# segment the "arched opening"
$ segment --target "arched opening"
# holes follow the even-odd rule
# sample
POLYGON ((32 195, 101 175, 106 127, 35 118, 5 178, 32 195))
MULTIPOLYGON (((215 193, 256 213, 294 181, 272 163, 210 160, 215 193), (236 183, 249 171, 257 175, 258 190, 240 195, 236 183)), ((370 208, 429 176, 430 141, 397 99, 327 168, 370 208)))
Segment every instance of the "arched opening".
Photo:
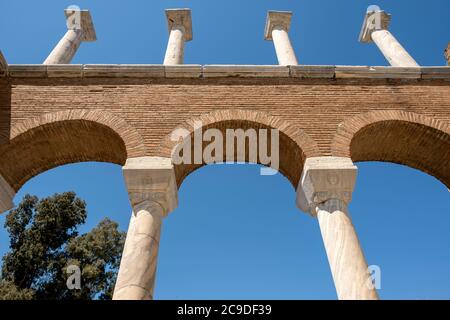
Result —
POLYGON ((45 114, 37 118, 29 119, 14 126, 11 131, 11 137, 8 143, 0 145, 0 173, 16 192, 29 179, 47 170, 61 165, 80 162, 92 161, 113 163, 123 165, 128 157, 145 155, 145 149, 139 135, 133 130, 121 119, 102 111, 90 111, 76 110, 45 114))
POLYGON ((186 121, 183 125, 179 126, 176 130, 182 130, 186 133, 183 139, 177 139, 171 134, 165 137, 159 154, 172 158, 177 147, 184 146, 190 150, 189 160, 175 165, 175 170, 178 186, 182 184, 183 180, 191 173, 204 165, 212 163, 204 160, 203 153, 207 147, 214 139, 205 139, 203 134, 210 129, 215 130, 222 136, 221 147, 223 161, 213 163, 228 162, 242 162, 269 165, 281 173, 291 182, 292 186, 296 189, 302 172, 304 162, 307 157, 313 157, 319 155, 318 147, 315 141, 302 130, 294 125, 282 119, 260 112, 244 110, 224 110, 204 115, 200 117, 186 121), (245 137, 243 158, 238 156, 239 142, 227 134, 230 132, 235 133, 239 130, 246 133, 253 130, 256 138, 252 141, 248 136, 245 137), (265 163, 261 158, 261 152, 265 155, 278 158, 276 168, 272 163, 265 163), (200 145, 200 161, 195 160, 195 144, 200 145), (227 145, 229 141, 233 147, 234 154, 227 154, 227 145), (252 161, 250 149, 256 154, 252 161), (197 132, 202 140, 196 140, 197 132), (276 131, 276 138, 271 134, 276 131), (277 154, 270 154, 275 149, 277 154), (266 138, 265 142, 260 138, 266 138), (277 144, 272 148, 273 143, 277 144))
POLYGON ((359 170, 357 183, 350 206, 354 223, 369 264, 379 266, 382 274, 379 294, 382 299, 430 299, 448 299, 450 290, 443 271, 450 267, 450 260, 446 247, 450 240, 447 230, 450 225, 448 214, 450 207, 447 189, 450 185, 450 127, 448 123, 414 113, 394 110, 368 112, 347 120, 340 124, 335 135, 332 147, 333 155, 350 157, 357 163, 359 170))
POLYGON ((433 176, 450 188, 450 125, 444 122, 428 118, 420 114, 398 111, 375 111, 359 115, 340 124, 336 133, 332 147, 333 155, 351 157, 354 162, 375 161, 391 162, 408 166, 420 170, 433 176))
POLYGON ((189 175, 184 181, 179 190, 179 207, 165 219, 160 245, 155 293, 155 299, 337 299, 317 221, 297 208, 295 202, 296 195, 287 178, 280 174, 265 176, 260 175, 260 165, 246 164, 214 164, 204 166, 189 175))

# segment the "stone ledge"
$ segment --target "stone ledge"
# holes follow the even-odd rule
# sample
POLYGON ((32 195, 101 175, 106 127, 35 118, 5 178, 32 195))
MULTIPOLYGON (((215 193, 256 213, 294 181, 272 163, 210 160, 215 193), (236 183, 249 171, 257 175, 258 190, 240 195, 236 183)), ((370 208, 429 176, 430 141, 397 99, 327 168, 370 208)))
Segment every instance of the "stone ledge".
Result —
POLYGON ((450 66, 446 67, 422 67, 421 70, 421 78, 424 79, 441 79, 450 80, 450 66))
POLYGON ((164 65, 131 65, 126 64, 114 65, 83 65, 83 77, 120 77, 129 78, 127 77, 136 78, 161 78, 165 77, 164 65))
POLYGON ((17 64, 15 65, 9 65, 8 68, 8 76, 10 77, 29 78, 43 78, 47 77, 47 67, 48 66, 39 64, 33 65, 27 65, 17 64))
POLYGON ((358 78, 381 79, 421 79, 421 68, 388 67, 382 66, 336 66, 335 73, 335 78, 358 78))
POLYGON ((317 66, 309 65, 290 66, 268 65, 176 65, 171 66, 144 64, 90 64, 82 65, 70 64, 52 65, 30 64, 19 64, 7 65, 2 70, 0 67, 0 76, 15 78, 95 78, 177 78, 193 79, 208 78, 283 78, 304 79, 316 78, 329 79, 387 79, 450 80, 450 67, 443 66, 410 68, 382 66, 317 66))
POLYGON ((288 66, 271 65, 204 65, 203 68, 203 78, 216 77, 289 77, 290 72, 288 66))
POLYGON ((198 78, 202 77, 203 67, 200 65, 167 65, 165 66, 164 67, 165 73, 165 77, 168 78, 198 78))
POLYGON ((334 78, 335 76, 335 66, 305 66, 300 65, 296 66, 290 66, 290 76, 294 78, 334 78))
POLYGON ((59 65, 47 65, 47 75, 49 78, 58 77, 64 78, 71 77, 82 77, 83 73, 83 65, 79 64, 61 64, 59 65))

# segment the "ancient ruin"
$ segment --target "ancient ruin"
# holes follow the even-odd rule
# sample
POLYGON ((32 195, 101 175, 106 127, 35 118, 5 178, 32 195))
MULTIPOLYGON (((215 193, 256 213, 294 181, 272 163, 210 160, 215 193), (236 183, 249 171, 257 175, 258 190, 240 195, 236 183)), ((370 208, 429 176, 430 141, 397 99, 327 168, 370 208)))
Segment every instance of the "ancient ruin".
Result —
POLYGON ((123 172, 133 210, 115 291, 114 299, 152 299, 162 221, 177 205, 177 189, 191 172, 204 164, 172 164, 172 149, 179 143, 169 137, 177 127, 190 128, 190 135, 195 133, 193 122, 200 120, 204 128, 213 128, 223 131, 229 128, 277 129, 279 133, 280 172, 287 177, 297 191, 297 204, 301 210, 313 216, 319 223, 339 299, 379 299, 376 290, 368 284, 368 267, 347 208, 357 177, 357 163, 361 161, 383 161, 403 164, 430 174, 450 188, 450 66, 421 67, 388 30, 391 17, 387 12, 376 10, 367 12, 359 39, 364 43, 374 42, 391 66, 321 66, 301 65, 301 52, 295 53, 288 35, 292 13, 272 11, 267 14, 265 39, 273 42, 280 65, 183 65, 184 42, 193 40, 193 23, 190 9, 171 9, 166 11, 169 31, 168 47, 162 65, 83 65, 69 64, 83 41, 95 41, 97 37, 89 11, 66 9, 67 32, 41 65, 11 65, 0 55, 0 212, 12 209, 14 195, 32 177, 60 165, 85 161, 109 162, 123 166, 123 172))

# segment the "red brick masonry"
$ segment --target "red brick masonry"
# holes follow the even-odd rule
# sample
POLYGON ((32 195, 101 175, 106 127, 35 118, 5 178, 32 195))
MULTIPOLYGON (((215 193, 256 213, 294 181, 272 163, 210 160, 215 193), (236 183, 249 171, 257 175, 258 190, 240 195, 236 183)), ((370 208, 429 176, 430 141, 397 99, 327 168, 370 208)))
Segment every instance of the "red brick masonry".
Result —
MULTIPOLYGON (((280 169, 296 188, 306 156, 349 156, 355 161, 388 161, 407 165, 431 174, 450 187, 450 67, 419 68, 307 66, 303 67, 259 66, 185 66, 70 65, 52 66, 12 65, 0 72, 0 173, 16 191, 30 178, 46 170, 62 164, 84 161, 101 161, 123 164, 127 158, 148 155, 169 157, 174 143, 169 138, 170 132, 180 126, 192 130, 193 120, 202 120, 205 128, 278 128, 280 132, 280 169)), ((175 167, 179 184, 197 165, 182 165, 175 167)))

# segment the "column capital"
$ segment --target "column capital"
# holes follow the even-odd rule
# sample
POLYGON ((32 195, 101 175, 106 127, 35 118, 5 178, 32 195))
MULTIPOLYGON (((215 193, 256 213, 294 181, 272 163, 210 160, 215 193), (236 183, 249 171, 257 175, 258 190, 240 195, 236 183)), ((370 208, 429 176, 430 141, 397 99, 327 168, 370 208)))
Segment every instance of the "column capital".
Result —
POLYGON ((14 206, 13 199, 15 195, 16 192, 14 190, 9 184, 3 177, 0 173, 0 214, 5 212, 13 208, 14 206))
POLYGON ((170 158, 152 157, 140 157, 136 158, 128 158, 123 169, 124 178, 127 186, 130 200, 133 208, 146 201, 156 203, 163 208, 163 215, 166 216, 177 207, 178 202, 177 191, 177 187, 173 165, 170 158))
POLYGON ((82 10, 75 8, 68 8, 64 10, 66 18, 66 24, 68 30, 81 30, 81 36, 80 41, 88 42, 97 40, 94 26, 90 12, 87 10, 82 10))
POLYGON ((325 202, 331 200, 337 200, 342 201, 343 205, 347 205, 351 200, 352 194, 356 180, 357 168, 353 163, 350 158, 336 157, 315 157, 306 159, 304 166, 303 171, 297 190, 297 205, 302 211, 307 212, 316 217, 316 207, 325 202))
POLYGON ((272 40, 272 32, 275 27, 279 27, 283 28, 286 32, 289 32, 291 21, 292 16, 292 12, 290 11, 268 11, 266 21, 265 32, 264 36, 265 40, 272 40))
POLYGON ((366 14, 359 37, 359 41, 363 43, 368 43, 373 42, 372 37, 372 32, 382 30, 387 30, 389 26, 391 19, 391 15, 388 13, 379 9, 373 7, 369 7, 366 14))
POLYGON ((193 40, 192 21, 191 14, 191 10, 187 8, 178 8, 176 9, 166 9, 165 11, 167 19, 169 34, 174 27, 183 27, 184 31, 184 41, 187 42, 193 40))

